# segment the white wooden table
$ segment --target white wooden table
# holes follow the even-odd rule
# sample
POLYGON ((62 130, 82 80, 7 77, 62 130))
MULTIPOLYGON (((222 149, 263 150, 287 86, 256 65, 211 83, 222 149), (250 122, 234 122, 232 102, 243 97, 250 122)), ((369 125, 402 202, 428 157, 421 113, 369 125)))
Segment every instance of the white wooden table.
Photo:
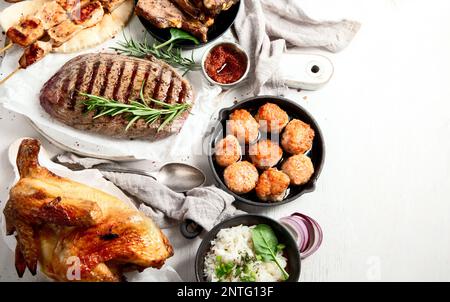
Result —
MULTIPOLYGON (((316 191, 286 206, 261 212, 276 218, 298 211, 306 213, 317 219, 324 229, 324 243, 317 253, 302 263, 301 281, 450 281, 450 34, 450 0, 340 0, 299 0, 309 14, 318 18, 352 18, 364 23, 361 31, 348 49, 337 55, 329 55, 334 61, 336 70, 333 80, 321 91, 296 93, 294 97, 316 117, 324 133, 327 148, 326 163, 316 191)), ((22 117, 2 109, 0 113, 0 185, 5 187, 12 175, 6 157, 5 151, 9 143, 22 136, 40 137, 22 117)), ((193 261, 199 240, 189 241, 182 238, 175 229, 167 231, 176 253, 169 262, 186 281, 194 280, 193 261)), ((0 281, 17 281, 13 263, 13 254, 0 242, 0 281)), ((207 170, 206 157, 192 160, 207 170)), ((54 147, 44 144, 46 148, 56 151, 54 147)), ((8 197, 0 196, 2 203, 8 197)), ((23 280, 32 280, 28 274, 23 280)))

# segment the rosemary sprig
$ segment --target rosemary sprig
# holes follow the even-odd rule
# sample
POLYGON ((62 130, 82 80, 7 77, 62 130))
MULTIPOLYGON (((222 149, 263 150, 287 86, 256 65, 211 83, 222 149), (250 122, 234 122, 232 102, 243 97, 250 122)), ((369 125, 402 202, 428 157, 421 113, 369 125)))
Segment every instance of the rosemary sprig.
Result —
POLYGON ((119 47, 112 47, 112 49, 124 55, 142 58, 150 54, 162 60, 175 67, 179 68, 184 71, 183 77, 189 71, 198 69, 201 66, 195 62, 193 56, 193 51, 190 58, 184 57, 180 48, 174 46, 177 40, 188 38, 184 35, 179 35, 176 39, 172 38, 166 42, 160 44, 156 43, 151 44, 145 35, 143 42, 136 41, 132 38, 127 38, 124 33, 124 40, 117 43, 119 47))
POLYGON ((128 118, 129 122, 125 130, 128 131, 138 120, 143 119, 147 125, 155 122, 161 119, 161 124, 156 131, 160 132, 164 127, 178 118, 182 114, 190 108, 190 104, 170 104, 151 98, 145 99, 143 91, 146 82, 143 82, 140 92, 140 100, 132 101, 128 104, 122 103, 115 100, 102 97, 90 94, 79 92, 80 95, 86 97, 85 104, 88 112, 95 111, 97 114, 93 117, 96 119, 102 116, 109 116, 113 117, 119 115, 125 114, 128 118), (157 108, 150 107, 151 102, 152 102, 160 106, 157 108))

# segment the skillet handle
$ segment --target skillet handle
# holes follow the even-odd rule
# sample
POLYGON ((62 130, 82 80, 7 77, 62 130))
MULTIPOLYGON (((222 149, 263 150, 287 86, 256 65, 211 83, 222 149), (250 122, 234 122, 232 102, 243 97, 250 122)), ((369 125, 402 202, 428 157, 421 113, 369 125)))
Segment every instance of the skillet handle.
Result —
POLYGON ((180 230, 182 235, 187 239, 193 239, 200 235, 203 230, 203 228, 199 225, 193 221, 188 219, 188 220, 182 222, 180 226, 180 230))

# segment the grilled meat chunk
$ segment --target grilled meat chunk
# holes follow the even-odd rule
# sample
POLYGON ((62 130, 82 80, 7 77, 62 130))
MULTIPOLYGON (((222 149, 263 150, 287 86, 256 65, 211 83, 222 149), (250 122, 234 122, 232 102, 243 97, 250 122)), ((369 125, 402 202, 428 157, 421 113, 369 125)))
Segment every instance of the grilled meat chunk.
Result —
POLYGON ((45 30, 47 30, 59 24, 69 18, 66 12, 63 7, 59 5, 56 1, 51 1, 43 4, 41 8, 38 11, 35 16, 41 21, 43 26, 45 30))
POLYGON ((113 11, 125 1, 126 0, 100 0, 100 1, 105 9, 109 12, 111 12, 113 11))
POLYGON ((19 45, 25 47, 33 43, 39 39, 45 34, 45 30, 41 20, 36 17, 29 16, 21 20, 18 25, 13 26, 8 29, 6 33, 7 37, 14 43, 19 45))
POLYGON ((185 13, 173 3, 169 0, 139 0, 135 9, 137 15, 141 16, 158 28, 180 28, 191 33, 206 43, 207 39, 208 27, 200 21, 193 18, 185 13))
POLYGON ((48 30, 48 34, 52 41, 53 47, 57 47, 61 45, 73 37, 83 29, 83 25, 78 25, 71 21, 72 20, 67 20, 62 23, 48 30))
POLYGON ((72 15, 72 21, 77 25, 82 25, 85 29, 93 26, 100 22, 104 15, 104 11, 102 5, 99 1, 95 1, 89 3, 81 8, 78 13, 72 15))
POLYGON ((25 49, 25 50, 23 54, 19 60, 19 63, 20 67, 24 69, 31 65, 40 60, 50 52, 52 48, 51 42, 37 41, 25 49))
POLYGON ((80 8, 85 5, 92 1, 90 0, 56 0, 57 3, 65 10, 70 13, 71 13, 75 10, 80 8))
POLYGON ((52 117, 74 128, 119 138, 142 138, 152 140, 162 138, 179 132, 188 115, 187 111, 172 123, 165 126, 158 132, 160 121, 147 125, 143 120, 139 120, 126 131, 129 121, 126 115, 118 115, 114 117, 106 116, 94 119, 95 112, 86 112, 86 107, 84 103, 85 98, 77 93, 81 92, 96 95, 126 103, 139 99, 139 92, 144 83, 143 91, 145 99, 152 98, 168 103, 193 103, 193 92, 190 84, 185 80, 170 66, 152 57, 147 60, 128 57, 119 55, 102 53, 104 54, 87 54, 76 57, 64 65, 42 88, 40 98, 41 105, 52 117))

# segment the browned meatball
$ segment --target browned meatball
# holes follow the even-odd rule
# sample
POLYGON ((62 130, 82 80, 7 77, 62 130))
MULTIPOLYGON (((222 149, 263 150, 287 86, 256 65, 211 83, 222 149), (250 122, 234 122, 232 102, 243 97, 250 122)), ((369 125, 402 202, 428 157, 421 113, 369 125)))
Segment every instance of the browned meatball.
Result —
POLYGON ((229 120, 227 122, 227 126, 228 134, 231 134, 238 138, 239 142, 251 143, 257 140, 259 133, 259 124, 248 111, 243 109, 239 109, 234 111, 230 116, 229 120))
POLYGON ((314 172, 314 168, 311 159, 307 156, 303 154, 298 154, 300 155, 295 155, 291 157, 284 162, 282 166, 282 171, 288 175, 290 179, 291 185, 302 185, 307 183, 310 179, 314 172))
POLYGON ((232 136, 233 135, 228 135, 223 139, 219 141, 215 147, 215 157, 217 164, 223 167, 226 167, 238 161, 241 157, 241 150, 239 142, 236 137, 232 136))
POLYGON ((277 105, 272 103, 267 103, 259 108, 257 115, 255 117, 256 121, 258 121, 262 130, 266 132, 278 133, 282 131, 284 127, 288 124, 289 120, 288 114, 277 105))
POLYGON ((262 140, 257 143, 249 147, 249 152, 250 158, 253 164, 257 167, 261 169, 267 169, 272 167, 276 165, 282 159, 283 152, 279 145, 269 140, 262 140))
POLYGON ((311 149, 312 147, 315 134, 314 130, 307 124, 297 119, 294 119, 287 125, 284 132, 283 132, 281 144, 285 151, 291 154, 302 154, 311 149))
POLYGON ((255 187, 258 180, 259 175, 257 169, 250 163, 246 161, 242 161, 233 164, 227 167, 224 172, 224 179, 225 183, 229 189, 233 192, 237 194, 244 194, 252 191, 255 187))
POLYGON ((290 179, 289 176, 275 168, 270 168, 262 173, 257 183, 256 188, 256 193, 259 199, 263 201, 278 202, 283 200, 290 183, 290 179))

